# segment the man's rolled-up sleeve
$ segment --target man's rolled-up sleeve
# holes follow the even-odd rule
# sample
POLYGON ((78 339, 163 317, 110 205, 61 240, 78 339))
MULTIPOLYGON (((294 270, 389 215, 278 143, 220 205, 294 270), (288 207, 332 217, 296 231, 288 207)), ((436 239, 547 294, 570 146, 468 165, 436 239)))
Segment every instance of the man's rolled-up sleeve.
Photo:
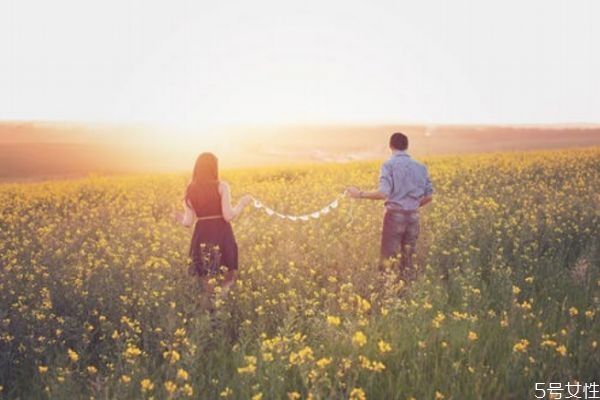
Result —
POLYGON ((386 197, 389 197, 392 191, 393 187, 393 180, 391 167, 388 163, 384 163, 381 168, 379 180, 379 192, 380 192, 386 195, 386 197))

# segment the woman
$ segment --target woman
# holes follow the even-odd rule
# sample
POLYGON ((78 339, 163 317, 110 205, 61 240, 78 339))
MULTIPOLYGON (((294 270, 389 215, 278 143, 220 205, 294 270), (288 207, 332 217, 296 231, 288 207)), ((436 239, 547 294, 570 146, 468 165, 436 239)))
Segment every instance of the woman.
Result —
POLYGON ((192 263, 190 270, 193 274, 198 275, 203 289, 209 296, 213 294, 213 287, 209 282, 210 278, 220 272, 221 265, 226 267, 221 291, 225 295, 237 276, 238 262, 238 248, 230 222, 253 200, 249 195, 244 195, 236 206, 232 208, 230 187, 227 183, 219 180, 217 157, 211 153, 203 153, 198 156, 194 167, 192 180, 187 188, 184 201, 185 212, 181 217, 181 222, 186 226, 191 226, 195 217, 196 221, 191 241, 190 252, 192 263))

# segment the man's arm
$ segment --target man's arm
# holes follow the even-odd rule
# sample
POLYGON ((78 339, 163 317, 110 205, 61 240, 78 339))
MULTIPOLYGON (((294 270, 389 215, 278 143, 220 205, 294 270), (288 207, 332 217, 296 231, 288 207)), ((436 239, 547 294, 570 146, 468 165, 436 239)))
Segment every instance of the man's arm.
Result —
POLYGON ((421 207, 431 202, 434 190, 433 191, 433 186, 426 167, 422 167, 424 168, 425 178, 425 186, 424 195, 420 200, 419 207, 421 207))
POLYGON ((379 190, 375 191, 362 191, 355 187, 347 187, 347 194, 352 198, 356 198, 376 200, 387 200, 387 195, 379 190))
POLYGON ((372 191, 363 191, 357 188, 352 186, 347 188, 346 193, 352 198, 366 199, 377 200, 387 200, 392 190, 393 184, 391 165, 388 163, 384 163, 381 168, 380 172, 379 181, 379 186, 378 190, 372 191))

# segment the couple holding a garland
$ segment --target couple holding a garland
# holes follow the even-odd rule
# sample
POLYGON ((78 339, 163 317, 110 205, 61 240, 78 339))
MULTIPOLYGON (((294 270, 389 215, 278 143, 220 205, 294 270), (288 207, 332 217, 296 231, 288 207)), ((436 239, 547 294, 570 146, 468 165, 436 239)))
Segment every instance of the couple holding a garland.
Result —
MULTIPOLYGON (((191 181, 186 190, 184 201, 184 213, 176 213, 176 220, 186 226, 190 226, 195 222, 189 252, 191 262, 190 273, 198 276, 203 292, 211 298, 215 290, 210 279, 221 272, 221 267, 225 268, 220 284, 222 295, 226 295, 237 276, 238 266, 238 248, 230 222, 242 213, 243 209, 252 202, 252 196, 244 195, 234 207, 232 203, 230 186, 225 182, 219 180, 218 161, 213 153, 201 153, 196 160, 191 181)), ((433 187, 426 167, 413 159, 407 154, 408 138, 402 132, 392 133, 388 143, 392 155, 381 167, 378 190, 364 191, 352 186, 346 188, 346 193, 349 197, 357 199, 385 200, 385 210, 381 238, 380 254, 382 267, 399 257, 399 261, 396 265, 400 277, 407 282, 414 280, 416 276, 413 259, 420 227, 419 220, 419 208, 432 201, 433 187)))

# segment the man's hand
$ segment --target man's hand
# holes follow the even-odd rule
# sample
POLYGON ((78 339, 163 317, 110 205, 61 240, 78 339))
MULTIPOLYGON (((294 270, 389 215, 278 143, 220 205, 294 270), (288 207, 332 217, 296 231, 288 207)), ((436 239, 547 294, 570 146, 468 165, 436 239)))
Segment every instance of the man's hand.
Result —
POLYGON ((358 188, 351 186, 349 187, 347 187, 346 190, 347 195, 351 198, 359 198, 361 193, 361 192, 358 188))
POLYGON ((432 201, 432 197, 430 194, 429 196, 425 196, 420 199, 419 207, 423 207, 424 206, 432 201))

